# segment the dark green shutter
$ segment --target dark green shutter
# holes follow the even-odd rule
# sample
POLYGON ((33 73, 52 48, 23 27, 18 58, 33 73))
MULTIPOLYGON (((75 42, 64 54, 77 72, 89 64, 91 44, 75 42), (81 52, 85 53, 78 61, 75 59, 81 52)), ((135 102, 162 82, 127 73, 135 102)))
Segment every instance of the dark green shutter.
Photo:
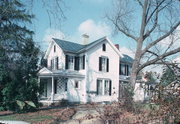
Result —
POLYGON ((112 85, 112 81, 110 79, 109 86, 109 94, 111 97, 111 93, 112 89, 111 91, 112 85))
POLYGON ((66 55, 65 62, 65 69, 68 69, 68 57, 69 59, 68 55, 66 55))
POLYGON ((129 66, 127 64, 127 77, 129 74, 129 66))
POLYGON ((109 59, 107 57, 107 63, 106 67, 107 65, 107 70, 105 71, 109 72, 109 59))
POLYGON ((99 57, 99 71, 102 71, 102 59, 103 58, 99 57))
POLYGON ((99 95, 99 89, 98 91, 99 83, 97 79, 97 89, 96 87, 97 91, 97 95, 99 95))
POLYGON ((59 57, 57 57, 56 60, 56 69, 60 69, 58 68, 59 62, 59 57))
POLYGON ((85 55, 83 55, 83 69, 85 69, 85 55))
POLYGON ((75 70, 79 70, 79 57, 75 57, 75 61, 74 68, 75 70))

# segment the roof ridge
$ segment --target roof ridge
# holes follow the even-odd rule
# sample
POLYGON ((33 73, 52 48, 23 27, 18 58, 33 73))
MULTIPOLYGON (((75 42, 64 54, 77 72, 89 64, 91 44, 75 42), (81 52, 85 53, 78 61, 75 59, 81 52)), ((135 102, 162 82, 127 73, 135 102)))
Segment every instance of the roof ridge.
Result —
POLYGON ((56 43, 56 40, 59 40, 71 43, 75 43, 74 44, 85 46, 84 45, 74 42, 61 39, 56 38, 52 38, 56 43))

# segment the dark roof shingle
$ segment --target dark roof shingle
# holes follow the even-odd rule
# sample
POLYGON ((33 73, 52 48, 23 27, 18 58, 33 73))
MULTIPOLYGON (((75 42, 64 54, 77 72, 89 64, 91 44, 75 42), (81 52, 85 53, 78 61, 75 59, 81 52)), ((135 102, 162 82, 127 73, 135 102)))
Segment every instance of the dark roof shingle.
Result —
POLYGON ((102 38, 101 38, 97 40, 86 45, 83 45, 76 43, 68 41, 58 39, 54 38, 53 39, 61 48, 62 50, 66 52, 70 52, 75 53, 81 50, 83 50, 87 47, 92 45, 98 42, 103 40, 104 39, 106 38, 104 37, 102 38))
POLYGON ((132 58, 129 56, 125 54, 123 54, 123 57, 121 57, 120 61, 128 63, 133 63, 133 58, 132 58))

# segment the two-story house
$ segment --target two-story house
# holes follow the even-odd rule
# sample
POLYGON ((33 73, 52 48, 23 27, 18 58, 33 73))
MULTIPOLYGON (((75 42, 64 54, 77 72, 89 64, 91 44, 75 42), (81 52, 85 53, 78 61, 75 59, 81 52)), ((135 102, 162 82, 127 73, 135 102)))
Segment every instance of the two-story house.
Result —
POLYGON ((121 54, 119 51, 110 40, 106 37, 101 38, 95 41, 88 44, 88 40, 89 36, 87 35, 83 35, 83 44, 80 44, 62 40, 58 39, 53 39, 48 48, 45 55, 45 59, 47 59, 47 68, 45 67, 40 70, 38 74, 41 87, 42 85, 45 92, 41 95, 40 102, 53 102, 65 99, 71 102, 80 102, 84 103, 91 102, 117 101, 119 96, 119 58, 123 56, 121 54))

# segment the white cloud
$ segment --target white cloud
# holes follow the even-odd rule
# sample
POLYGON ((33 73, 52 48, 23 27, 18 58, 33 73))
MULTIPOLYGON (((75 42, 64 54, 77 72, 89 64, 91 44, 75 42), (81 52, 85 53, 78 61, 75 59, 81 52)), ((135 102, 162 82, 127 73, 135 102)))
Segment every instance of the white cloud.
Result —
POLYGON ((120 52, 124 54, 128 55, 133 58, 134 58, 135 54, 133 51, 125 47, 121 47, 123 48, 120 48, 120 52))
POLYGON ((172 61, 179 63, 180 63, 180 56, 178 56, 172 61))
POLYGON ((65 37, 64 33, 59 30, 55 29, 52 29, 48 28, 47 30, 46 28, 45 34, 43 40, 44 41, 48 43, 52 40, 52 38, 64 39, 65 37))
POLYGON ((104 36, 108 36, 111 35, 112 29, 107 25, 103 22, 97 22, 97 23, 92 20, 93 19, 89 19, 85 21, 80 24, 78 28, 78 32, 80 36, 83 34, 87 34, 91 37, 90 38, 92 41, 102 37, 104 36))
POLYGON ((159 46, 160 45, 163 47, 167 47, 173 42, 172 46, 170 47, 175 48, 176 48, 180 46, 180 26, 178 27, 177 28, 173 35, 172 36, 168 36, 168 37, 159 42, 159 46))

